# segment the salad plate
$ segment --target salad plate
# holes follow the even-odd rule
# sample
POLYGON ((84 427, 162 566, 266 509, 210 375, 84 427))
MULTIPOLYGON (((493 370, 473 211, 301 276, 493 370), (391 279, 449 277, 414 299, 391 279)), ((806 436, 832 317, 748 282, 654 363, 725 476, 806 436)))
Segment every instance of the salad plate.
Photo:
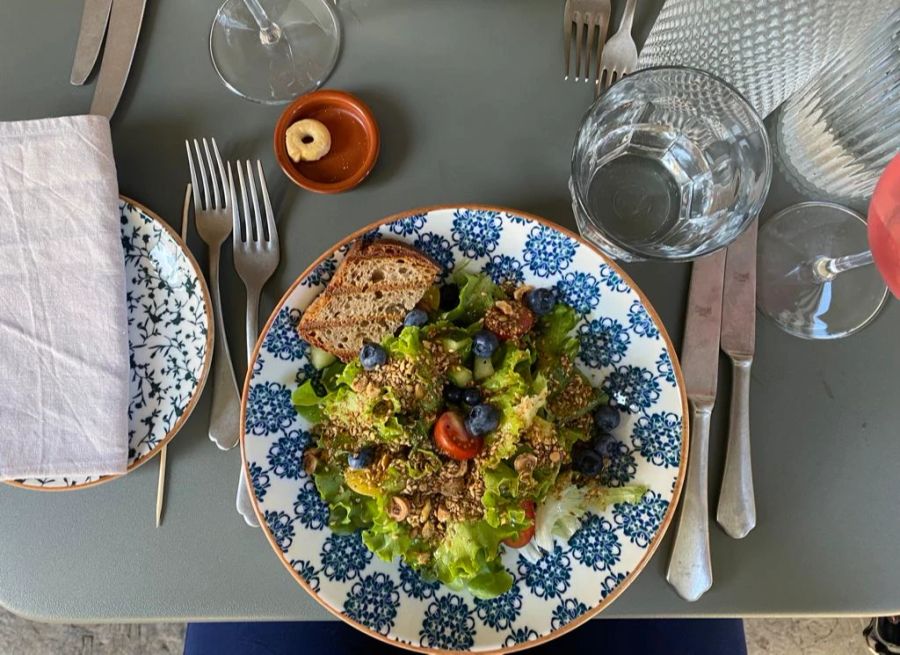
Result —
POLYGON ((243 390, 241 443, 243 460, 254 506, 269 543, 290 574, 329 611, 360 630, 394 645, 423 652, 456 651, 505 652, 527 648, 567 632, 607 607, 639 574, 656 549, 673 516, 684 477, 687 455, 687 404, 680 370, 670 338, 646 298, 616 265, 577 236, 541 218, 496 206, 428 207, 389 217, 351 235, 316 260, 290 287, 272 313, 255 348, 243 390), (547 550, 505 548, 501 561, 512 587, 490 599, 423 578, 405 563, 382 561, 365 546, 359 533, 336 533, 329 528, 329 509, 303 464, 303 456, 313 441, 310 423, 299 415, 291 399, 296 390, 320 374, 313 362, 315 351, 297 332, 303 312, 324 289, 356 239, 370 241, 382 238, 404 241, 430 257, 449 275, 453 270, 487 275, 495 282, 511 282, 552 288, 560 301, 573 309, 578 319, 569 335, 578 340, 577 368, 618 406, 622 418, 604 447, 607 462, 600 479, 607 488, 641 488, 633 502, 612 502, 602 510, 585 513, 569 538, 557 538, 547 550))
MULTIPOLYGON (((212 311, 208 288, 196 262, 181 239, 159 216, 131 199, 122 197, 119 204, 122 243, 125 262, 127 319, 129 338, 130 375, 128 473, 150 460, 175 436, 192 412, 202 392, 210 365, 213 349, 212 311)), ((47 491, 73 490, 93 486, 121 476, 31 478, 9 481, 11 485, 47 491)))

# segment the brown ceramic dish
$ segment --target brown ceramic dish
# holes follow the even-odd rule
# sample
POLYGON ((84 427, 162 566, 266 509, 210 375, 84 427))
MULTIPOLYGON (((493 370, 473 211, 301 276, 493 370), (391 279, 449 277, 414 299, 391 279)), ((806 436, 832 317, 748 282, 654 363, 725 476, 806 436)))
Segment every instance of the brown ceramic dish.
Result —
POLYGON ((331 90, 321 90, 301 96, 285 109, 276 126, 274 136, 274 145, 276 157, 282 169, 291 180, 302 188, 319 193, 339 193, 354 188, 370 173, 378 156, 380 145, 380 137, 377 125, 370 109, 358 98, 346 92, 331 90), (324 124, 331 134, 332 143, 330 152, 318 161, 294 163, 288 155, 285 140, 286 130, 293 124, 302 119, 315 119, 324 124))

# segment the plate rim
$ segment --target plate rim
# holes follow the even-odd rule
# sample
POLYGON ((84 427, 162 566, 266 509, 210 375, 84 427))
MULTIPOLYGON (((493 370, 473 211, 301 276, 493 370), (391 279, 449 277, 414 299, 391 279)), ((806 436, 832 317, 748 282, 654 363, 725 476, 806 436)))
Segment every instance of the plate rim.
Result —
POLYGON ((179 234, 162 218, 143 204, 123 194, 119 194, 118 200, 130 204, 161 226, 175 242, 186 257, 200 283, 200 288, 204 303, 204 310, 209 328, 207 332, 206 351, 197 385, 183 413, 173 426, 151 451, 139 457, 128 465, 125 473, 101 476, 97 479, 82 484, 54 487, 47 487, 23 483, 16 480, 5 480, 4 483, 10 486, 28 490, 54 493, 87 489, 121 478, 132 472, 158 455, 180 431, 193 412, 203 392, 211 366, 214 343, 214 328, 210 293, 202 271, 186 243, 181 238, 179 234))
MULTIPOLYGON (((470 651, 482 655, 498 655, 520 651, 546 643, 573 630, 602 612, 628 588, 644 569, 656 552, 672 523, 680 500, 686 475, 690 448, 690 410, 680 360, 667 329, 647 297, 624 270, 592 243, 565 227, 535 214, 501 205, 470 203, 453 203, 422 206, 397 212, 367 224, 341 239, 319 256, 297 276, 277 302, 260 333, 249 360, 242 388, 239 438, 242 470, 247 488, 252 490, 246 447, 246 413, 250 383, 263 341, 287 300, 317 266, 347 244, 384 225, 415 214, 427 214, 436 211, 466 209, 501 212, 522 217, 560 232, 596 254, 621 277, 638 296, 646 310, 660 330, 660 334, 670 354, 682 408, 682 447, 678 473, 669 506, 657 531, 640 560, 626 578, 611 593, 581 615, 557 629, 532 641, 488 650, 470 651)), ((268 530, 255 493, 250 493, 249 497, 262 532, 277 558, 295 581, 321 606, 338 619, 369 636, 396 647, 413 652, 429 654, 458 652, 405 643, 382 634, 350 618, 323 600, 291 566, 268 530)))

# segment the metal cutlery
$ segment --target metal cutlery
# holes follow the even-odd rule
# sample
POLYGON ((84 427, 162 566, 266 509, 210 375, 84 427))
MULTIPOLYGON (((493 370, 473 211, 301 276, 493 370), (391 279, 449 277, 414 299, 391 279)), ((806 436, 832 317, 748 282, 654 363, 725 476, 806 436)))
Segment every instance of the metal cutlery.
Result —
POLYGON ((600 60, 600 71, 597 77, 597 93, 604 91, 625 75, 630 73, 636 68, 638 56, 637 48, 631 33, 637 0, 626 0, 624 12, 618 29, 605 45, 600 60))
POLYGON ((732 537, 738 539, 745 537, 756 525, 756 515, 751 460, 749 415, 750 373, 755 347, 757 220, 727 249, 723 296, 729 300, 724 304, 721 333, 721 348, 731 358, 733 374, 727 450, 717 513, 717 523, 732 537))
POLYGON ((193 139, 194 155, 189 141, 185 142, 190 171, 197 232, 209 248, 209 280, 214 312, 216 331, 213 366, 213 382, 209 435, 210 439, 221 449, 226 450, 235 447, 239 438, 240 412, 240 398, 224 327, 219 282, 219 266, 221 245, 231 233, 233 209, 227 184, 227 175, 215 139, 211 139, 215 160, 211 154, 208 141, 204 138, 202 153, 198 139, 193 139), (198 184, 197 169, 199 170, 202 187, 198 184))
POLYGON ((93 69, 99 54, 108 23, 112 0, 85 0, 80 28, 72 70, 70 77, 70 83, 74 85, 83 85, 93 69))
MULTIPOLYGON (((233 210, 233 221, 232 238, 235 269, 245 285, 247 298, 246 315, 246 335, 247 357, 250 362, 259 332, 258 327, 259 300, 263 286, 275 271, 279 263, 280 251, 277 229, 261 162, 256 162, 259 194, 262 198, 262 208, 257 194, 257 186, 251 162, 246 160, 246 184, 240 161, 235 164, 240 190, 240 205, 231 163, 228 164, 228 180, 233 210)), ((258 528, 259 524, 252 506, 243 467, 241 466, 235 505, 247 524, 258 528)))
POLYGON ((609 0, 567 0, 564 9, 564 35, 565 79, 569 79, 570 60, 574 37, 575 62, 574 75, 575 82, 582 78, 587 82, 591 80, 591 69, 592 55, 596 52, 595 57, 594 81, 597 82, 599 76, 601 56, 608 31, 611 9, 609 0))
POLYGON ((142 22, 146 0, 112 0, 108 21, 107 36, 90 112, 111 118, 120 100, 132 63, 142 22))
POLYGON ((684 599, 691 601, 697 600, 712 585, 712 576, 709 541, 708 492, 708 452, 710 421, 716 397, 724 275, 726 250, 720 251, 694 261, 682 347, 681 362, 691 413, 692 424, 688 471, 683 494, 682 507, 666 579, 684 599))
MULTIPOLYGON (((166 468, 167 462, 167 451, 168 445, 164 445, 160 453, 159 462, 158 482, 155 520, 157 529, 160 526, 165 497, 166 468)), ((190 208, 190 204, 192 192, 192 184, 187 184, 183 202, 182 218, 180 235, 184 246, 187 247, 187 237, 190 208)))

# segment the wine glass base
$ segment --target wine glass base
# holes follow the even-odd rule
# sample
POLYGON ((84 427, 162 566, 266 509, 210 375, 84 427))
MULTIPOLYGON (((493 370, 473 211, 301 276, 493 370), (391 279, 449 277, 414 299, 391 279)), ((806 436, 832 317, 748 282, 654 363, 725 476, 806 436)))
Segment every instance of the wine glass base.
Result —
POLYGON ((870 265, 846 271, 828 281, 822 282, 812 274, 811 263, 822 257, 840 257, 867 251, 869 247, 865 221, 859 214, 839 205, 821 202, 806 202, 786 208, 763 224, 759 230, 757 272, 757 304, 760 311, 788 333, 805 339, 833 339, 848 336, 869 324, 883 307, 887 297, 887 287, 875 267, 870 265))
POLYGON ((213 20, 209 42, 211 60, 218 75, 228 89, 246 99, 265 104, 282 104, 320 87, 330 75, 338 59, 341 41, 341 29, 337 14, 328 0, 256 0, 277 28, 268 34, 262 33, 244 0, 225 0, 213 20))

